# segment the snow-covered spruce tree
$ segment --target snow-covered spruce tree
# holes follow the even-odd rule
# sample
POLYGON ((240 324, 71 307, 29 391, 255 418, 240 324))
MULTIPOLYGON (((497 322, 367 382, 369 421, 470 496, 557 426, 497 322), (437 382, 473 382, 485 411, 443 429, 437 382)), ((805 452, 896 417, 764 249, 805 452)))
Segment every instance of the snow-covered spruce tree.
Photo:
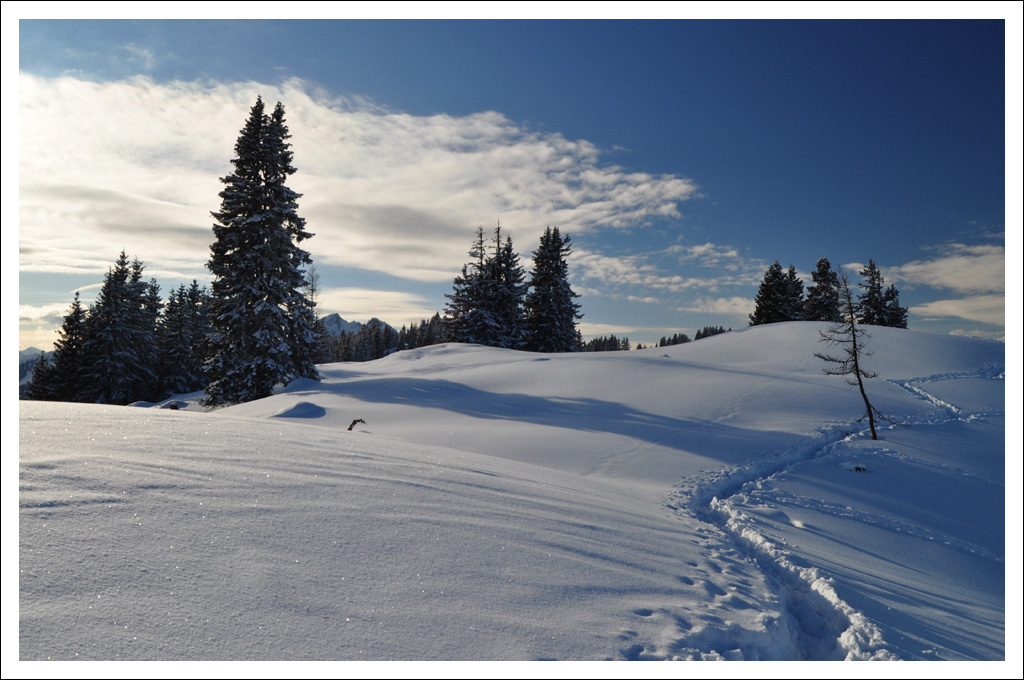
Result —
POLYGON ((803 284, 797 275, 796 269, 791 265, 786 272, 776 260, 766 271, 763 280, 755 297, 755 312, 749 315, 750 326, 789 321, 803 320, 803 284))
POLYGON ((186 375, 188 371, 187 366, 191 360, 192 340, 190 334, 186 308, 187 294, 184 283, 169 293, 159 328, 158 337, 160 352, 160 382, 162 395, 181 393, 186 393, 190 391, 186 375))
POLYGON ((784 298, 785 304, 783 311, 784 315, 788 317, 788 320, 804 320, 804 288, 802 280, 800 279, 794 266, 790 265, 786 275, 786 293, 784 298))
POLYGON ((142 263, 136 259, 133 265, 133 279, 138 279, 135 284, 140 303, 135 323, 134 336, 139 344, 138 359, 144 370, 139 373, 139 387, 140 399, 156 400, 164 397, 159 382, 160 351, 159 344, 159 322, 164 304, 160 296, 160 288, 157 281, 152 277, 148 283, 142 282, 142 263))
POLYGON ((534 265, 525 302, 526 348, 531 351, 552 353, 579 351, 580 345, 576 322, 581 318, 580 305, 574 301, 580 296, 572 290, 568 280, 567 256, 571 253, 571 236, 562 237, 557 227, 548 226, 541 237, 538 249, 533 252, 534 265))
POLYGON ((897 328, 907 328, 907 308, 900 306, 899 299, 899 294, 894 285, 890 285, 883 293, 883 302, 885 314, 885 326, 897 328))
POLYGON ((513 349, 522 349, 525 343, 524 316, 524 298, 526 294, 525 273, 520 264, 519 256, 514 250, 511 237, 507 235, 503 243, 499 224, 495 230, 493 255, 487 262, 489 293, 489 302, 495 322, 495 337, 491 339, 492 346, 513 349))
POLYGON ((52 358, 53 352, 44 352, 40 354, 32 368, 31 378, 23 390, 20 398, 35 401, 57 401, 57 388, 59 381, 55 379, 52 358))
POLYGON ((825 374, 841 376, 849 384, 858 388, 865 406, 865 414, 860 420, 867 417, 873 441, 878 439, 875 423, 876 417, 890 423, 894 422, 879 412, 870 402, 863 382, 878 375, 864 368, 863 360, 873 353, 866 350, 865 341, 871 336, 858 324, 857 309, 845 273, 840 270, 838 277, 840 304, 840 320, 834 323, 826 330, 819 332, 821 341, 840 350, 838 355, 815 352, 815 356, 829 364, 824 370, 825 374))
POLYGON ((755 298, 755 311, 749 315, 750 326, 781 322, 791 320, 784 311, 788 302, 789 288, 788 279, 779 262, 775 260, 766 271, 755 298))
POLYGON ((49 370, 34 371, 32 381, 35 396, 28 398, 61 401, 76 401, 83 387, 83 350, 85 335, 86 311, 80 302, 80 294, 76 291, 73 303, 65 316, 52 352, 49 356, 49 370))
POLYGON ((154 296, 146 283, 142 281, 143 265, 137 259, 130 265, 124 251, 109 270, 97 298, 86 316, 82 349, 81 388, 73 400, 78 401, 114 404, 124 404, 153 398, 157 384, 154 355, 155 349, 154 304, 159 304, 158 294, 154 296))
POLYGON ((484 344, 489 344, 489 340, 496 335, 496 323, 490 307, 487 258, 482 226, 477 228, 477 234, 469 253, 471 261, 463 266, 461 273, 453 281, 453 293, 444 295, 447 299, 444 319, 447 339, 453 342, 484 344))
POLYGON ((279 220, 286 228, 290 238, 281 242, 288 257, 287 265, 281 268, 281 278, 288 291, 286 298, 289 342, 293 369, 297 377, 319 380, 319 374, 315 366, 320 334, 315 311, 315 301, 305 295, 307 267, 312 267, 311 259, 307 251, 294 245, 313 236, 305 230, 305 219, 298 216, 296 200, 301 196, 286 185, 287 178, 296 172, 291 145, 287 141, 291 136, 285 123, 283 103, 278 102, 269 118, 266 141, 270 160, 265 177, 272 196, 271 213, 275 223, 279 220))
POLYGON ((858 322, 865 325, 885 326, 886 316, 883 286, 884 282, 883 276, 873 261, 869 260, 867 267, 859 272, 864 281, 859 285, 864 291, 859 295, 856 307, 858 322))
POLYGON ((183 284, 169 294, 159 328, 160 366, 160 380, 162 395, 187 393, 202 389, 206 385, 202 366, 200 346, 209 330, 209 325, 205 317, 206 292, 195 280, 188 289, 183 284))
POLYGON ((808 287, 804 305, 804 319, 810 321, 823 321, 832 323, 840 321, 838 280, 836 274, 831 268, 829 260, 823 257, 817 261, 816 271, 812 272, 812 285, 808 287))
POLYGON ((265 114, 263 100, 258 97, 235 145, 234 172, 222 178, 221 210, 212 214, 216 221, 208 266, 214 277, 212 287, 206 397, 206 405, 239 403, 269 396, 275 385, 300 377, 319 378, 313 362, 316 344, 314 304, 303 294, 305 265, 310 264, 309 254, 296 244, 311 236, 296 211, 298 194, 287 187, 286 178, 295 172, 282 105, 278 103, 272 115, 265 114))

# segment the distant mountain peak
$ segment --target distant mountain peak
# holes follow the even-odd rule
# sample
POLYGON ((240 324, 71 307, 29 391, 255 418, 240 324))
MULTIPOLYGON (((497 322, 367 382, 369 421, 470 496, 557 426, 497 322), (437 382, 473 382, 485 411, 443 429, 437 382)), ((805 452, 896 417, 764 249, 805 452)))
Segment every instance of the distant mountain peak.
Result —
POLYGON ((342 332, 349 333, 356 333, 361 329, 363 324, 353 321, 346 321, 336 312, 326 316, 322 320, 324 325, 328 333, 333 336, 339 336, 342 332))

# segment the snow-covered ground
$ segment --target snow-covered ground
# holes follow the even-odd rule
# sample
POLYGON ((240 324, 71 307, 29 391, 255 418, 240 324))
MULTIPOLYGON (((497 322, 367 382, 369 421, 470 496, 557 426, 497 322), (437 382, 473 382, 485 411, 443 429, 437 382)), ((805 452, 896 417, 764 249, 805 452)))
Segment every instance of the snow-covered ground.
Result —
MULTIPOLYGON (((1007 614, 1019 616, 1019 542, 1012 545, 1010 593, 1007 588, 1004 346, 997 342, 884 328, 872 328, 869 393, 878 409, 906 426, 881 428, 879 442, 867 436, 859 394, 838 378, 823 375, 816 323, 791 323, 750 328, 674 347, 619 353, 540 355, 472 346, 444 345, 402 352, 372 363, 323 365, 323 382, 297 381, 271 398, 206 413, 186 397, 183 410, 21 402, 20 408, 19 659, 597 660, 602 659, 1003 659, 1007 656, 1007 614)), ((1011 472, 1010 515, 1019 528, 1019 465, 1011 472)))

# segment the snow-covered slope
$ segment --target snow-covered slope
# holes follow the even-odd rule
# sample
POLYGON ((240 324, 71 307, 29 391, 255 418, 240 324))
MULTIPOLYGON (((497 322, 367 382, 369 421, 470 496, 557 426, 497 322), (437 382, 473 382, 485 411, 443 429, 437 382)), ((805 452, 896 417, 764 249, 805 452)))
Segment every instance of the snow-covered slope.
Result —
POLYGON ((822 372, 816 323, 756 327, 673 347, 622 353, 541 355, 447 344, 399 353, 377 362, 323 366, 323 382, 298 381, 269 399, 210 412, 35 403, 20 404, 20 658, 177 659, 1000 659, 1005 657, 1005 516, 1003 344, 884 328, 872 329, 869 392, 878 408, 907 427, 883 428, 880 442, 865 437, 859 393, 822 372))

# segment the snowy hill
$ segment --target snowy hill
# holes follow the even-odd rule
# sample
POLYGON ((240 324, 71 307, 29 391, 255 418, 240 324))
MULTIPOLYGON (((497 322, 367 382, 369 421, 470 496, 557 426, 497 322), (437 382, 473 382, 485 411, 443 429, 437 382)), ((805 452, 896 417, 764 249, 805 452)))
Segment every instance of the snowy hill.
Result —
POLYGON ((860 397, 839 378, 822 375, 816 323, 791 323, 750 328, 683 345, 634 352, 541 355, 473 346, 443 345, 402 352, 374 362, 322 366, 323 382, 298 381, 268 399, 205 413, 192 402, 186 411, 24 402, 20 405, 20 658, 25 659, 1003 659, 1006 655, 1006 598, 1004 346, 996 342, 883 328, 872 329, 869 393, 879 409, 906 426, 883 429, 879 442, 865 436, 860 397))

